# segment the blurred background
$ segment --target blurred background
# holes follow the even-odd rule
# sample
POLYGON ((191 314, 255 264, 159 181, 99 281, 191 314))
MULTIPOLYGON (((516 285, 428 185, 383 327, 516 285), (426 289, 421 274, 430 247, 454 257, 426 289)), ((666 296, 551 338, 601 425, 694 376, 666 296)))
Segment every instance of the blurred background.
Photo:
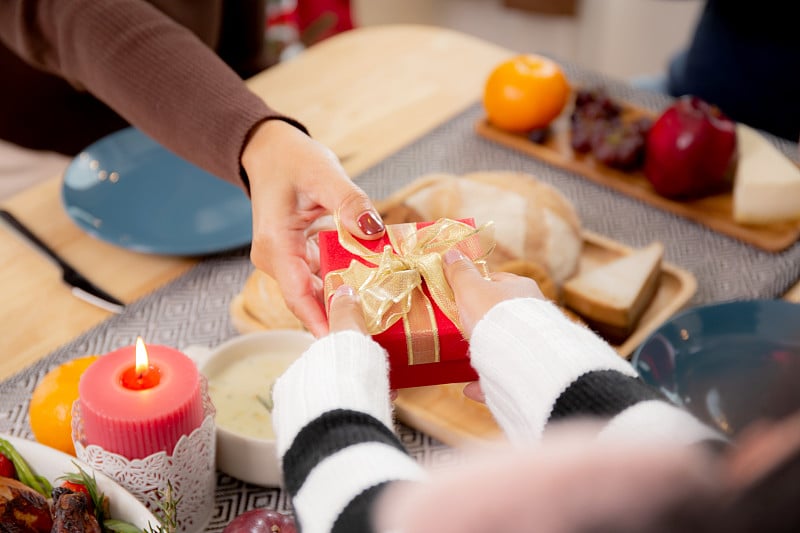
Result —
POLYGON ((351 0, 355 24, 364 26, 393 23, 420 23, 446 27, 470 34, 519 52, 544 52, 616 77, 626 78, 663 72, 670 56, 686 45, 703 4, 700 0, 410 0, 351 0))
MULTIPOLYGON (((401 23, 433 25, 445 27, 476 36, 518 52, 540 52, 581 65, 617 78, 628 79, 664 73, 669 58, 686 44, 703 4, 701 0, 374 0, 267 0, 272 38, 290 43, 304 37, 307 45, 349 28, 401 23)), ((0 200, 39 181, 60 174, 69 162, 67 156, 24 150, 0 141, 0 200)), ((288 49, 284 59, 304 49, 295 42, 288 49)))

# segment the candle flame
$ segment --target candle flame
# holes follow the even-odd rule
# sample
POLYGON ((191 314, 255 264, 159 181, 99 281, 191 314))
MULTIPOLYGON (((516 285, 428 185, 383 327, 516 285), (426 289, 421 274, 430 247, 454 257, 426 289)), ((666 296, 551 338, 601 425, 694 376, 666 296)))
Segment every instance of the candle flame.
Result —
POLYGON ((141 336, 138 336, 136 341, 135 356, 135 369, 137 377, 140 379, 148 372, 149 360, 146 348, 143 340, 141 336))

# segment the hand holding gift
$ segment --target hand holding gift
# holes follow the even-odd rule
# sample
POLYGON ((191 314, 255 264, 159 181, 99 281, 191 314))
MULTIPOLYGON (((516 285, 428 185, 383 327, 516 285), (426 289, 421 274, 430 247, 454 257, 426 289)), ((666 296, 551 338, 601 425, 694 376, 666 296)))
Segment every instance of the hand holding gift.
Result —
POLYGON ((389 352, 391 387, 399 388, 474 380, 476 376, 467 356, 468 346, 463 336, 453 295, 445 279, 441 256, 450 249, 455 249, 481 266, 494 247, 492 224, 475 228, 473 222, 442 219, 432 223, 389 225, 384 238, 376 241, 359 241, 349 234, 338 223, 338 232, 320 232, 320 274, 325 276, 326 302, 339 285, 347 285, 354 288, 361 302, 369 334, 389 352))

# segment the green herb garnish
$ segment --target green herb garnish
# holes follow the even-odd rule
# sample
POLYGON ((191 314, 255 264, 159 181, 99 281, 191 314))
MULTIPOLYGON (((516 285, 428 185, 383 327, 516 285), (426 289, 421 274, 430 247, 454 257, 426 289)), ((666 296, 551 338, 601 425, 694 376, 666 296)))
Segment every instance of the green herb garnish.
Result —
POLYGON ((42 476, 36 474, 27 462, 7 440, 0 438, 0 452, 10 460, 15 467, 19 481, 41 494, 46 498, 50 498, 51 494, 52 488, 48 480, 42 476))
POLYGON ((73 465, 78 469, 78 473, 69 473, 57 479, 82 485, 86 488, 93 503, 95 515, 97 519, 98 524, 104 524, 106 517, 106 499, 104 495, 97 485, 94 474, 90 475, 81 468, 78 464, 73 462, 73 465))
MULTIPOLYGON (((82 485, 86 488, 94 506, 94 510, 98 523, 102 525, 103 530, 118 533, 175 533, 178 527, 177 520, 177 508, 181 498, 174 499, 171 483, 167 482, 167 488, 165 492, 159 492, 159 504, 160 510, 159 523, 154 526, 148 522, 147 528, 143 529, 122 520, 108 518, 107 499, 98 486, 94 474, 90 475, 85 471, 77 463, 73 463, 79 472, 66 474, 57 479, 82 485)), ((47 479, 35 473, 30 466, 11 444, 7 440, 0 438, 0 452, 8 458, 15 467, 19 481, 40 493, 46 498, 51 498, 52 486, 47 479)))

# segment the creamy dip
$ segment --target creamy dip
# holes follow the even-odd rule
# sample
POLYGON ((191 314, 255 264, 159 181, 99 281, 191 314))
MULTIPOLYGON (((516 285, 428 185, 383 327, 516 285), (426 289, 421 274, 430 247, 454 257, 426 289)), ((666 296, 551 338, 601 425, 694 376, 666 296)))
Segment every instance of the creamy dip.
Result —
POLYGON ((273 430, 270 411, 260 401, 259 396, 271 403, 271 387, 276 380, 298 356, 296 349, 284 352, 271 352, 267 354, 254 354, 248 355, 223 368, 208 378, 209 393, 216 410, 215 422, 219 426, 250 437, 271 440, 275 438, 273 430))

